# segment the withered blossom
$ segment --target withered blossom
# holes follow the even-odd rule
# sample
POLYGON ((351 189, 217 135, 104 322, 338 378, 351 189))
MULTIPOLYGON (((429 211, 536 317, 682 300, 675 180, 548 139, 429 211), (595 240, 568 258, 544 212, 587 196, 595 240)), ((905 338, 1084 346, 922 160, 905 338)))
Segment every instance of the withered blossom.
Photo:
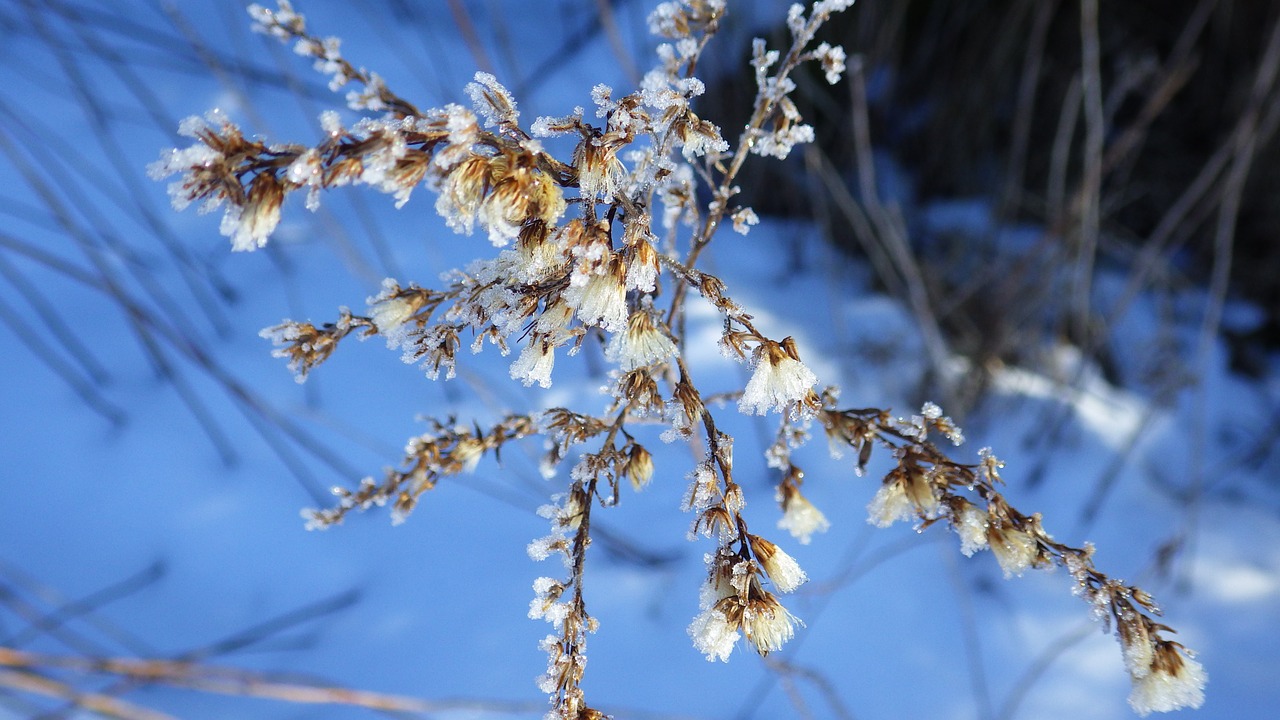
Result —
POLYGON ((741 413, 762 415, 770 411, 787 413, 794 412, 804 415, 811 411, 811 405, 817 399, 812 389, 818 378, 800 360, 793 339, 789 337, 780 342, 765 339, 757 346, 752 357, 754 371, 739 400, 738 406, 741 413))
POLYGON ((519 380, 527 387, 535 382, 545 389, 551 386, 551 374, 555 360, 554 355, 555 345, 536 336, 528 342, 518 358, 510 367, 510 376, 514 379, 519 380))
POLYGON ((666 361, 678 355, 678 350, 672 340, 659 328, 651 311, 642 309, 631 313, 626 329, 613 335, 606 349, 606 358, 617 363, 624 370, 632 370, 636 368, 666 361))
POLYGON ((584 325, 598 326, 607 331, 616 332, 623 329, 627 322, 628 312, 626 298, 626 264, 616 253, 609 251, 604 257, 597 260, 581 259, 571 278, 569 287, 564 294, 566 302, 576 309, 577 316, 584 325))
POLYGON ((784 485, 779 487, 778 498, 784 512, 777 523, 777 527, 787 531, 802 544, 809 544, 813 534, 825 532, 829 529, 830 523, 823 513, 815 506, 796 488, 790 485, 784 485))
POLYGON ((705 655, 708 661, 727 661, 738 639, 743 635, 762 656, 780 650, 794 635, 796 626, 799 622, 772 594, 762 589, 754 574, 747 574, 737 583, 709 580, 703 591, 703 608, 687 629, 696 648, 705 655))
POLYGON ((641 445, 635 444, 629 452, 625 472, 635 490, 641 490, 649 484, 653 477, 654 467, 652 454, 641 445))
POLYGON ((867 507, 868 513, 868 522, 878 527, 885 528, 900 520, 906 520, 914 517, 917 508, 908 497, 903 485, 898 482, 888 482, 882 484, 867 507))
POLYGON ((969 558, 976 552, 989 547, 988 534, 989 526, 988 513, 967 500, 958 498, 953 506, 953 525, 961 540, 961 552, 969 558))
POLYGON ((1028 533, 1013 527, 1003 527, 991 522, 987 529, 987 541, 990 548, 1006 577, 1020 575, 1038 561, 1039 550, 1035 539, 1028 533))
POLYGON ((1155 644, 1149 671, 1142 675, 1133 677, 1133 688, 1129 697, 1130 706, 1140 715, 1145 717, 1153 712, 1169 712, 1184 708, 1199 708, 1204 702, 1204 688, 1207 683, 1207 675, 1200 663, 1181 652, 1179 644, 1167 641, 1160 641, 1155 644))
POLYGON ((772 542, 752 534, 749 538, 752 552, 776 588, 781 592, 790 593, 809 580, 808 576, 792 557, 772 542))

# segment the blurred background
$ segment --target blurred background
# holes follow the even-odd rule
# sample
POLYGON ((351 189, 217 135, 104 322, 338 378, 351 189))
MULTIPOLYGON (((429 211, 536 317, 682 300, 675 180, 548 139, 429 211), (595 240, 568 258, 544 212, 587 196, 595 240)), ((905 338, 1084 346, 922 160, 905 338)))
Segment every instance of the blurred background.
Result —
MULTIPOLYGON (((176 145, 179 120, 219 107, 248 132, 281 142, 316 142, 324 109, 359 119, 291 49, 251 31, 241 2, 6 0, 0 9, 0 509, 0 718, 542 717, 543 624, 525 618, 534 578, 561 570, 531 563, 524 547, 547 530, 534 511, 565 483, 538 475, 536 442, 435 489, 400 527, 376 510, 326 532, 305 532, 299 512, 397 461, 424 414, 468 423, 553 405, 598 412, 605 362, 593 349, 558 366, 551 390, 518 387, 493 349, 460 359, 457 380, 434 383, 378 343, 348 344, 300 386, 257 333, 285 318, 328 322, 344 304, 359 312, 386 276, 427 285, 489 248, 484 239, 451 234, 422 188, 403 209, 365 187, 328 192, 315 214, 291 203, 270 245, 233 255, 214 215, 175 212, 145 166, 176 145)), ((819 140, 783 162, 753 158, 739 184, 764 221, 747 236, 721 236, 707 262, 772 337, 794 336, 822 383, 842 384, 844 405, 890 407, 907 416, 932 399, 963 423, 970 441, 955 456, 969 462, 987 445, 1007 462, 1008 499, 1066 543, 1096 542, 1099 568, 1147 588, 1211 675, 1202 717, 1264 716, 1276 702, 1274 634, 1280 625, 1280 385, 1280 253, 1274 197, 1280 97, 1280 5, 1207 0, 1153 4, 1063 0, 861 0, 821 34, 848 50, 850 73, 838 86, 802 73, 795 98, 819 140)), ((803 458, 807 493, 834 526, 802 547, 777 530, 773 471, 749 461, 772 437, 767 422, 732 419, 752 521, 799 560, 813 580, 787 602, 807 626, 785 650, 763 661, 740 646, 729 664, 707 663, 688 642, 709 544, 685 540, 690 518, 677 509, 696 451, 662 444, 653 486, 603 513, 587 585, 591 613, 600 620, 584 685, 592 704, 621 718, 1124 718, 1132 715, 1118 645, 1092 621, 1061 571, 1006 581, 986 553, 966 560, 946 528, 877 530, 864 522, 879 465, 862 479, 815 440, 803 458)), ((422 108, 458 102, 476 69, 494 73, 517 97, 524 122, 586 106, 597 82, 627 93, 655 60, 642 0, 299 2, 313 33, 341 36, 345 55, 422 108)), ((750 38, 786 45, 785 2, 736 2, 698 71, 710 90, 695 108, 732 138, 751 109, 750 38)), ((686 354, 727 390, 742 387, 747 373, 709 345, 686 354)), ((714 313, 693 307, 690 338, 716 337, 714 313)))

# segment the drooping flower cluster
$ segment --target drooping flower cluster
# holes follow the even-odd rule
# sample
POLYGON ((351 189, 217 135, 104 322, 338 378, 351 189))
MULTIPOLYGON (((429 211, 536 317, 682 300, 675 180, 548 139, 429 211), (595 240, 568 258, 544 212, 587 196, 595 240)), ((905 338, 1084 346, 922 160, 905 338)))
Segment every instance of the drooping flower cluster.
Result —
POLYGON ((355 492, 339 487, 332 490, 339 500, 337 506, 327 509, 308 509, 302 513, 309 529, 325 529, 341 523, 349 512, 392 504, 392 521, 399 524, 410 514, 423 494, 434 488, 440 478, 474 470, 486 451, 496 455, 504 444, 538 433, 537 417, 528 415, 510 415, 487 431, 430 420, 431 428, 427 433, 410 439, 405 448, 402 469, 388 469, 382 482, 378 483, 371 478, 364 478, 355 492))
POLYGON ((978 465, 962 465, 951 460, 930 441, 930 434, 942 435, 957 444, 964 438, 958 427, 931 402, 910 420, 892 419, 881 410, 835 410, 833 394, 825 392, 818 417, 833 444, 851 446, 859 451, 859 468, 864 467, 875 444, 890 449, 896 461, 870 505, 868 521, 881 527, 915 517, 922 526, 946 521, 959 535, 962 552, 967 556, 988 548, 1007 578, 1032 568, 1065 567, 1075 582, 1075 592, 1091 605, 1095 618, 1107 625, 1113 623, 1133 686, 1129 702, 1140 715, 1200 706, 1207 677, 1202 667, 1181 644, 1160 636, 1173 630, 1149 617, 1161 612, 1147 592, 1104 575, 1092 564, 1093 545, 1077 548, 1056 541, 1044 530, 1040 514, 1025 515, 1012 507, 998 489, 1002 464, 988 448, 981 451, 978 465))
POLYGON ((792 592, 808 578, 791 557, 768 541, 756 536, 749 536, 737 553, 723 545, 714 555, 708 555, 709 577, 702 590, 700 602, 702 609, 688 628, 695 646, 710 661, 727 661, 739 639, 744 635, 761 656, 778 651, 794 636, 796 625, 801 623, 761 583, 765 577, 781 592, 792 592))

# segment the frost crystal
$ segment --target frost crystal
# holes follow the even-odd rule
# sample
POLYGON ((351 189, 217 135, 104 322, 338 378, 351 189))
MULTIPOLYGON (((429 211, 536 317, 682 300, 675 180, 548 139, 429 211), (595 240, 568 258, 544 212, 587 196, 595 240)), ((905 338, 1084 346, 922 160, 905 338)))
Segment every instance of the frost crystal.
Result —
POLYGON ((824 42, 819 45, 814 52, 815 57, 819 60, 824 71, 827 82, 833 85, 838 83, 846 68, 845 62, 847 58, 842 46, 832 46, 824 42))
POLYGON ((771 133, 760 133, 752 138, 751 152, 758 155, 774 157, 778 159, 786 159, 796 144, 814 143, 815 135, 812 126, 805 124, 797 124, 792 126, 779 129, 771 133))
POLYGON ((536 595, 531 602, 528 617, 532 619, 545 619, 559 629, 570 611, 569 604, 557 602, 565 587, 560 582, 548 577, 540 577, 532 584, 536 595))
POLYGON ((687 477, 690 481, 690 485, 686 493, 683 504, 685 508, 699 513, 711 506, 714 502, 717 495, 718 479, 710 461, 704 461, 691 473, 687 477))
POLYGON ((597 107, 596 117, 603 118, 611 111, 618 107, 618 103, 612 100, 612 88, 605 84, 596 84, 591 91, 591 97, 593 102, 597 107))
POLYGON ((760 220, 756 213, 750 208, 740 208, 732 214, 731 218, 734 231, 745 236, 749 231, 751 226, 757 225, 760 220))
POLYGON ((805 26, 804 9, 803 5, 796 2, 789 6, 786 22, 793 36, 799 36, 803 31, 805 26))
POLYGON ((530 558, 535 561, 542 561, 548 558, 554 552, 565 550, 565 538, 554 535, 550 535, 533 541, 527 547, 527 553, 530 558))
POLYGON ((829 14, 842 11, 847 9, 853 5, 855 0, 820 0, 814 4, 814 14, 829 14))

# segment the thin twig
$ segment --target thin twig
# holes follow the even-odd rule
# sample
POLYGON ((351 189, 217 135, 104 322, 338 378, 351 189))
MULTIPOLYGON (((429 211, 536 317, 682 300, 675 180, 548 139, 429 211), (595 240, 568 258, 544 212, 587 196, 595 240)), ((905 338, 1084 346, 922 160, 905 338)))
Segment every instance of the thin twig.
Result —
POLYGON ((1276 102, 1273 95, 1280 72, 1280 17, 1273 24, 1272 30, 1252 87, 1249 105, 1242 120, 1241 132, 1238 136, 1233 160, 1225 178, 1222 199, 1215 228, 1213 262, 1205 310, 1196 347, 1196 376, 1195 403, 1197 411, 1192 414, 1191 451, 1185 537, 1189 547, 1195 535, 1208 467, 1206 460, 1209 431, 1207 424, 1210 417, 1210 373, 1230 280, 1236 229, 1244 188, 1258 146, 1261 109, 1267 101, 1276 102))
POLYGON ((907 240, 904 225, 893 207, 887 207, 880 201, 874 166, 874 156, 871 148, 869 115, 864 72, 860 61, 851 61, 848 78, 851 94, 851 110, 855 156, 861 194, 869 217, 876 230, 875 236, 884 247, 902 281, 905 292, 904 298, 915 316, 932 371, 948 407, 955 405, 948 367, 949 353, 928 293, 923 273, 907 240))
POLYGON ((1080 28, 1082 53, 1081 85, 1084 113, 1085 139, 1082 149, 1083 177, 1079 193, 1081 207, 1078 228, 1079 236, 1075 245, 1075 265, 1070 288, 1071 326, 1076 342, 1086 349, 1093 346, 1092 295, 1093 269, 1100 231, 1102 192, 1102 157, 1106 127, 1102 97, 1101 51, 1098 34, 1098 0, 1081 0, 1080 28))
POLYGON ((1057 10, 1060 0, 1032 0, 1037 8, 1024 57, 1023 67, 1018 86, 1016 111, 1012 128, 1010 150, 1005 173, 1006 179, 996 217, 1006 218, 1019 207, 1026 168, 1026 163, 1035 106, 1035 96, 1039 81, 1050 22, 1057 10))
MULTIPOLYGON (((313 685, 277 680, 272 675, 234 668, 179 661, 108 657, 84 657, 31 653, 0 647, 0 665, 26 669, 56 668, 84 673, 117 675, 133 684, 161 684, 213 693, 280 700, 297 704, 323 704, 352 706, 389 712, 432 713, 459 711, 500 714, 534 713, 542 704, 466 699, 429 701, 415 698, 330 686, 313 685)), ((95 699, 123 703, 108 696, 94 695, 95 699)), ((74 699, 78 706, 91 707, 79 696, 74 699)))
POLYGON ((0 670, 0 685, 21 691, 61 699, 79 708, 120 720, 178 720, 173 716, 152 710, 108 696, 96 693, 83 692, 70 685, 47 678, 27 670, 0 670))

